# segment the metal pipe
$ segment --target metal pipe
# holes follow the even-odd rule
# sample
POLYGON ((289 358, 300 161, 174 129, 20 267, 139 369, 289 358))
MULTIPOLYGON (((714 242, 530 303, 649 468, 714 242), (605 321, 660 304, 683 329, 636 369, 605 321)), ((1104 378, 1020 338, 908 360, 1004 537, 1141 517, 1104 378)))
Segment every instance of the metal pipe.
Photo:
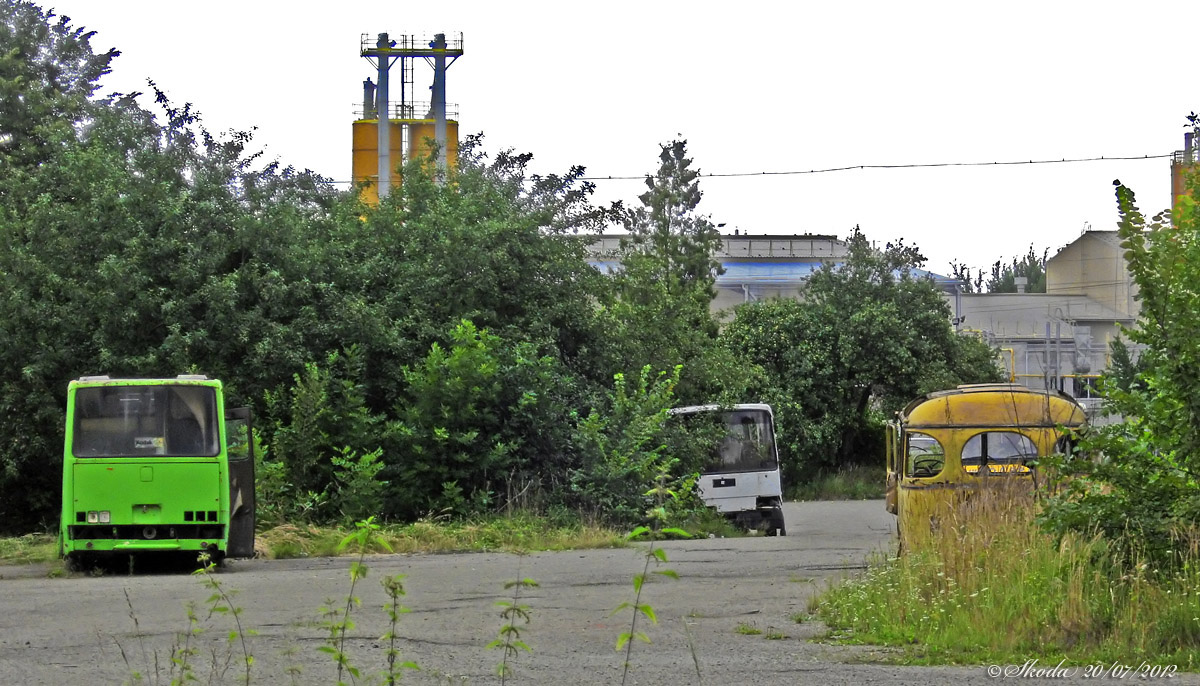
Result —
POLYGON ((388 88, 388 74, 390 66, 390 56, 386 50, 391 47, 387 33, 380 33, 377 40, 378 56, 378 74, 376 92, 376 102, 378 135, 377 139, 378 151, 378 196, 381 201, 388 195, 390 188, 390 174, 391 170, 390 151, 390 128, 388 116, 389 99, 388 88))
POLYGON ((369 78, 363 82, 364 93, 363 98, 363 119, 371 119, 377 117, 375 106, 375 94, 376 88, 374 83, 369 78))
POLYGON ((955 314, 954 321, 955 331, 957 332, 963 320, 961 313, 961 301, 962 287, 961 283, 955 283, 955 314))
POLYGON ((445 51, 447 46, 444 33, 437 33, 431 45, 437 52, 434 56, 434 73, 431 97, 431 104, 435 122, 435 139, 438 147, 437 156, 437 168, 443 178, 447 171, 447 136, 446 113, 446 71, 447 67, 445 51))
POLYGON ((1050 389, 1052 366, 1050 358, 1051 356, 1051 325, 1048 320, 1046 324, 1043 372, 1043 386, 1046 390, 1050 389))
POLYGON ((1056 322, 1055 341, 1055 386, 1057 390, 1062 391, 1062 374, 1063 372, 1061 362, 1061 321, 1056 322))

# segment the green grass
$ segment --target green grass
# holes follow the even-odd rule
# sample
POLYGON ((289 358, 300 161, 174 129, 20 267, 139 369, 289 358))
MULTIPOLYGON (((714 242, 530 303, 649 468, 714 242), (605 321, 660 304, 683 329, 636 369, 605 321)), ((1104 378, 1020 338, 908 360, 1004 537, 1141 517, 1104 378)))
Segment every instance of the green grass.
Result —
MULTIPOLYGON (((513 552, 620 547, 627 545, 621 532, 597 526, 556 523, 547 518, 525 514, 458 521, 423 520, 403 525, 382 525, 377 535, 397 553, 416 553, 482 551, 508 551, 513 552)), ((350 533, 350 529, 284 524, 257 534, 257 545, 262 556, 271 559, 336 556, 338 545, 350 533)), ((386 552, 381 545, 371 552, 386 552)))
POLYGON ((742 622, 735 627, 734 632, 741 635, 760 635, 764 632, 753 625, 753 624, 742 622))
POLYGON ((1102 538, 1067 538, 1059 542, 1035 526, 1033 505, 1028 498, 975 495, 969 506, 945 519, 929 547, 894 558, 877 557, 863 576, 845 581, 813 600, 810 606, 830 626, 830 638, 848 643, 904 646, 903 661, 915 663, 1022 663, 1029 658, 1056 665, 1061 658, 1074 665, 1134 661, 1176 665, 1183 671, 1200 667, 1200 557, 1193 550, 1183 572, 1166 575, 1140 564, 1122 564, 1102 538))
POLYGON ((787 493, 790 500, 849 500, 882 499, 884 495, 885 479, 886 475, 884 466, 850 465, 835 472, 820 475, 810 481, 796 485, 787 493))
MULTIPOLYGON (((383 526, 379 534, 398 553, 419 553, 477 551, 509 551, 513 552, 620 547, 628 546, 622 532, 597 526, 558 521, 529 514, 519 514, 511 516, 498 516, 460 521, 422 520, 411 524, 383 526)), ((267 559, 339 556, 338 545, 351 532, 352 528, 294 524, 284 524, 256 533, 256 553, 267 559)), ((0 564, 10 565, 59 562, 56 534, 37 533, 9 538, 0 538, 0 564)), ((376 546, 375 552, 384 552, 383 546, 376 546)))
POLYGON ((58 546, 56 534, 32 533, 12 538, 0 538, 0 564, 6 564, 10 565, 52 562, 58 559, 58 546))
MULTIPOLYGON (((486 551, 528 552, 533 551, 623 547, 628 545, 623 532, 597 525, 586 524, 568 517, 547 517, 526 513, 459 520, 423 519, 411 524, 382 525, 379 534, 396 553, 420 553, 486 551)), ((339 556, 338 545, 353 529, 305 524, 283 524, 258 532, 256 536, 256 553, 267 559, 339 556)), ((57 535, 41 533, 0 539, 0 564, 51 563, 58 561, 57 535)), ((707 508, 695 513, 677 526, 699 537, 734 537, 745 534, 724 517, 707 508)), ((377 545, 373 552, 384 552, 384 548, 377 545)))
POLYGON ((714 509, 705 507, 694 511, 688 516, 677 522, 672 522, 671 526, 681 529, 691 534, 692 538, 731 538, 748 536, 746 530, 740 528, 731 520, 714 509))

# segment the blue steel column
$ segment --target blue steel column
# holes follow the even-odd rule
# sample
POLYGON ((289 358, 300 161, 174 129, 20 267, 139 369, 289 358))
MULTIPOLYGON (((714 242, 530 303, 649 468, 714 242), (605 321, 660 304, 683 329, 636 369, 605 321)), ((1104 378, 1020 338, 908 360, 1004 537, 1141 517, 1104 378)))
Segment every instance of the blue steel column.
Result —
POLYGON ((446 92, 446 43, 445 34, 439 33, 435 37, 431 45, 435 52, 434 57, 434 73, 431 98, 431 108, 433 112, 435 123, 435 139, 438 147, 437 156, 437 166, 443 177, 448 170, 447 159, 446 92))
POLYGON ((378 72, 376 94, 376 104, 378 127, 378 196, 381 201, 388 195, 390 188, 390 171, 391 173, 388 79, 390 64, 390 56, 387 51, 391 47, 387 33, 379 33, 377 42, 378 54, 378 72))

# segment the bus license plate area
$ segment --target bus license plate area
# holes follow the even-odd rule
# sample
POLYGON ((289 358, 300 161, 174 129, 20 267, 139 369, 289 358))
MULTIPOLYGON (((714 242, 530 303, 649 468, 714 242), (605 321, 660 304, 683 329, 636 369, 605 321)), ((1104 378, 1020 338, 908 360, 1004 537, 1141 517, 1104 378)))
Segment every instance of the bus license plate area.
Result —
POLYGON ((714 478, 712 482, 712 488, 727 488, 736 486, 736 478, 724 477, 726 478, 714 478))

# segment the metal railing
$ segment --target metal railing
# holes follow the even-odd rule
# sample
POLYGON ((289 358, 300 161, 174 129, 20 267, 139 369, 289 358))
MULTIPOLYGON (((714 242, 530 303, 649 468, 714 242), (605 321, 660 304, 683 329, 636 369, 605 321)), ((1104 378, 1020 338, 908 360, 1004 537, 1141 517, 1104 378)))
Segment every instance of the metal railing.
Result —
MULTIPOLYGON (((432 46, 436 34, 405 34, 393 35, 389 33, 390 50, 417 53, 429 53, 433 50, 432 46)), ((437 32, 445 36, 447 53, 463 53, 463 32, 437 32)), ((370 51, 378 50, 378 34, 362 33, 360 39, 360 54, 365 54, 370 51)))
MULTIPOLYGON (((391 102, 388 112, 389 120, 432 120, 432 117, 425 116, 431 111, 431 103, 427 101, 419 102, 403 103, 391 102)), ((459 112, 457 103, 446 103, 446 114, 447 120, 457 120, 459 112)), ((353 110, 354 116, 358 119, 377 118, 376 112, 372 111, 369 118, 360 102, 353 110)))

